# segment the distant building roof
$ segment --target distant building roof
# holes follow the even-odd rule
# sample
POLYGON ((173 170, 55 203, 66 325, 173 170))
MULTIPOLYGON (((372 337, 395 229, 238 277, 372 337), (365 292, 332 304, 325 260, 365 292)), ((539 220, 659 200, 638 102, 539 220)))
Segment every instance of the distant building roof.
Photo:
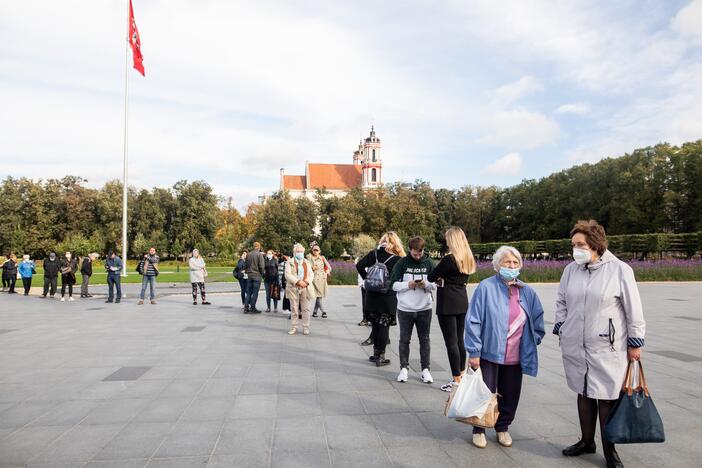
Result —
POLYGON ((284 189, 289 190, 301 190, 305 189, 305 176, 293 175, 284 175, 283 177, 284 189))
MULTIPOLYGON (((332 190, 348 190, 362 185, 362 166, 358 164, 323 164, 311 163, 308 165, 309 185, 309 189, 313 190, 324 188, 332 190)), ((306 188, 306 177, 294 175, 283 175, 283 188, 287 190, 302 190, 306 188)))

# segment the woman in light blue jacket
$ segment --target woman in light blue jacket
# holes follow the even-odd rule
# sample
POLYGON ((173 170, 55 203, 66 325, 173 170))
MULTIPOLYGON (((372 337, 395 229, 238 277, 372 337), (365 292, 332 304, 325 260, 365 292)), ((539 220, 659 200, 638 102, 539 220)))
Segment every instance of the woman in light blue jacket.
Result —
MULTIPOLYGON (((538 297, 533 289, 517 279, 523 264, 520 252, 511 246, 501 246, 493 256, 493 266, 497 274, 480 282, 472 297, 466 322, 465 345, 471 367, 475 369, 480 367, 483 379, 493 393, 498 393, 499 416, 495 427, 498 443, 506 447, 512 446, 512 439, 507 431, 514 418, 520 397, 523 373, 536 377, 538 369, 537 347, 544 336, 543 308, 538 297)), ((487 444, 483 428, 473 427, 473 445, 483 449, 487 444)))
POLYGON ((24 289, 24 296, 28 296, 31 288, 33 274, 35 273, 35 263, 31 260, 29 255, 24 255, 23 260, 18 267, 18 271, 22 280, 24 289))

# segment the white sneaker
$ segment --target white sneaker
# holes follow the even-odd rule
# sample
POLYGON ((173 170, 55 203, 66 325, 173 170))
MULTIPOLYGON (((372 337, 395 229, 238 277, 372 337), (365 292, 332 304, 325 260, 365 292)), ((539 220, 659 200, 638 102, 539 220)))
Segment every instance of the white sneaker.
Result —
POLYGON ((506 432, 498 432, 496 433, 497 437, 497 440, 499 444, 505 447, 511 447, 513 443, 512 439, 509 433, 505 431, 506 432))
POLYGON ((69 297, 69 301, 74 301, 75 299, 73 297, 69 297))
POLYGON ((400 382, 407 382, 408 378, 408 369, 406 368, 401 368, 401 369, 397 377, 397 381, 400 382))
POLYGON ((61 297, 60 301, 63 302, 65 301, 65 298, 63 297, 61 297))
POLYGON ((433 377, 432 377, 428 368, 424 368, 422 372, 421 377, 422 382, 431 384, 432 382, 433 384, 433 377))
POLYGON ((440 389, 443 391, 447 392, 451 392, 452 388, 453 387, 457 385, 457 383, 453 380, 451 380, 445 384, 441 385, 440 389))
POLYGON ((486 437, 484 433, 480 434, 473 434, 473 438, 472 441, 473 445, 479 448, 484 448, 487 446, 487 442, 486 437))

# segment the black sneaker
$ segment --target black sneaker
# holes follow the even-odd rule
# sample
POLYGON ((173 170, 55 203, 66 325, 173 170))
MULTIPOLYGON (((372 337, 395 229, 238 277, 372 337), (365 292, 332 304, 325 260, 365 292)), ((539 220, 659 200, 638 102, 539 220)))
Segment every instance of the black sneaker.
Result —
POLYGON ((316 318, 317 316, 318 318, 318 315, 316 311, 314 313, 313 311, 312 317, 316 318))
POLYGON ((203 301, 202 304, 203 305, 211 305, 211 303, 207 301, 203 301))
POLYGON ((260 314, 261 312, 260 310, 253 308, 255 309, 251 309, 249 313, 252 314, 260 314))
POLYGON ((193 301, 193 305, 197 305, 197 301, 193 301))
POLYGON ((321 316, 321 318, 326 319, 327 317, 327 313, 325 312, 323 312, 321 316))
POLYGON ((114 301, 111 299, 109 299, 104 302, 106 303, 111 303, 114 301))

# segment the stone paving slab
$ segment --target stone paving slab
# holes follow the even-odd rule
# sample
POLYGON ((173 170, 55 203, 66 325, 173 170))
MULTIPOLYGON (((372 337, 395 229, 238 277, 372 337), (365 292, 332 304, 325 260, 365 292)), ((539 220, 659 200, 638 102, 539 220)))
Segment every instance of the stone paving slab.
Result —
MULTIPOLYGON (((576 467, 605 466, 601 453, 566 460, 559 451, 578 439, 579 429, 574 395, 566 387, 557 339, 549 334, 540 348, 540 373, 537 379, 526 377, 520 407, 510 431, 515 442, 512 448, 499 447, 492 431, 488 431, 489 446, 482 451, 470 445, 471 427, 445 419, 442 412, 447 395, 438 389, 449 377, 447 358, 438 324, 434 321, 431 334, 433 385, 423 384, 418 377, 418 343, 412 342, 409 382, 396 383, 398 328, 391 329, 390 366, 377 368, 367 361, 371 349, 357 344, 368 336, 369 328, 356 326, 361 316, 359 289, 333 286, 326 301, 330 319, 313 319, 311 336, 287 336, 288 319, 283 313, 242 315, 236 284, 208 284, 212 307, 193 306, 186 287, 162 285, 157 305, 137 305, 133 297, 138 285, 127 286, 128 297, 122 304, 104 304, 101 287, 94 288, 97 297, 69 302, 0 294, 0 467, 168 467, 239 466, 268 467, 493 466, 576 467)), ((666 426, 667 443, 619 447, 619 452, 627 466, 686 467, 699 465, 698 439, 702 436, 702 399, 698 389, 702 379, 702 284, 698 283, 640 284, 648 325, 645 365, 653 396, 666 426)), ((556 285, 535 285, 546 310, 546 321, 552 323, 556 285)))

